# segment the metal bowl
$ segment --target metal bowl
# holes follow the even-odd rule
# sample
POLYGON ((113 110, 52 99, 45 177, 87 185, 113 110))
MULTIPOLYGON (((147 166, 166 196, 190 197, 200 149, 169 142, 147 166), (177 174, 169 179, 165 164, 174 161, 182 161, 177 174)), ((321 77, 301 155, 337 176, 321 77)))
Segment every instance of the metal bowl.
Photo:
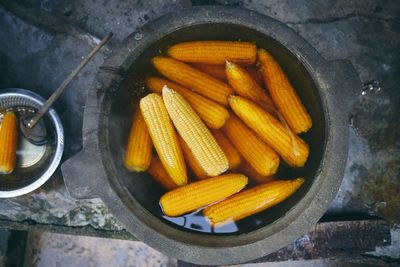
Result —
MULTIPOLYGON (((0 174, 0 198, 8 198, 23 195, 33 191, 45 183, 55 171, 59 164, 63 153, 64 145, 64 134, 62 125, 60 119, 54 109, 50 109, 43 118, 47 130, 48 138, 47 144, 40 146, 36 146, 30 143, 20 134, 19 139, 17 153, 17 166, 12 174, 0 174)), ((36 110, 43 105, 45 101, 42 97, 31 91, 15 88, 2 90, 0 93, 0 110, 12 108, 19 112, 24 112, 28 109, 36 110)))
POLYGON ((82 152, 62 165, 66 186, 73 196, 80 198, 100 197, 114 214, 134 236, 166 254, 172 257, 200 264, 231 264, 245 262, 268 254, 286 245, 312 228, 323 214, 337 193, 342 180, 348 151, 348 109, 354 91, 361 87, 357 73, 348 61, 326 61, 301 37, 285 25, 273 19, 251 11, 231 8, 206 6, 192 8, 169 14, 149 23, 128 37, 104 64, 105 68, 119 70, 112 73, 99 73, 87 99, 84 116, 83 135, 84 148, 82 152), (289 199, 275 207, 243 220, 237 224, 240 231, 229 231, 224 233, 202 232, 194 228, 181 227, 163 217, 157 202, 163 191, 145 174, 130 173, 123 167, 122 156, 130 125, 132 106, 146 91, 143 87, 142 76, 153 71, 149 63, 149 58, 162 52, 171 44, 186 41, 207 39, 255 41, 260 47, 267 48, 283 67, 313 119, 313 128, 303 138, 310 144, 310 156, 305 167, 300 170, 282 170, 282 178, 301 176, 306 177, 306 182, 299 191, 289 199))

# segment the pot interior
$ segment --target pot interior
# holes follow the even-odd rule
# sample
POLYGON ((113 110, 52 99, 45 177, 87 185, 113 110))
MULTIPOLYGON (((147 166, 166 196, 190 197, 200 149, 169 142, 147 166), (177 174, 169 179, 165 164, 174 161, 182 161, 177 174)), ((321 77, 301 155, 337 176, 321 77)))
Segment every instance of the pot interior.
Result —
POLYGON ((229 24, 202 24, 182 28, 164 36, 156 42, 149 45, 132 65, 127 76, 117 92, 109 95, 105 99, 110 106, 106 132, 107 138, 103 153, 111 153, 107 158, 111 159, 107 164, 106 169, 113 171, 109 173, 109 178, 124 188, 128 198, 132 199, 130 207, 131 211, 139 216, 143 214, 152 215, 146 223, 151 226, 157 220, 181 231, 200 232, 206 235, 236 235, 253 231, 269 225, 283 216, 295 205, 299 203, 310 188, 319 169, 325 146, 325 121, 320 97, 316 86, 311 76, 299 60, 282 45, 273 39, 259 32, 247 27, 229 24), (148 93, 142 80, 148 74, 157 75, 157 73, 151 65, 149 60, 156 55, 165 54, 166 49, 169 45, 185 41, 198 40, 212 40, 239 40, 255 42, 257 46, 268 50, 278 61, 287 74, 290 80, 312 117, 313 123, 312 130, 300 136, 310 145, 310 155, 305 167, 301 169, 288 168, 281 160, 281 165, 276 177, 287 179, 299 177, 305 177, 305 182, 298 192, 282 203, 265 211, 220 228, 212 229, 202 216, 201 211, 177 218, 169 218, 164 216, 159 205, 159 198, 165 191, 147 173, 135 173, 127 171, 124 167, 122 160, 131 124, 132 113, 140 98, 148 93))

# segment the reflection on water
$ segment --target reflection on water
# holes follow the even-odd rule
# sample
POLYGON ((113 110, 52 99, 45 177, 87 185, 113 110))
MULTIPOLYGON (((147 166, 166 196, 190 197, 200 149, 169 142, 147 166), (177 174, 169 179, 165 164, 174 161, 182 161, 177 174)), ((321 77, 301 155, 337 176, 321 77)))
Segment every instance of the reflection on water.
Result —
POLYGON ((32 166, 39 162, 40 160, 43 156, 45 154, 47 145, 38 146, 31 143, 24 137, 21 134, 19 141, 19 143, 18 148, 16 153, 17 155, 17 167, 22 168, 24 168, 32 166))
POLYGON ((212 227, 202 214, 202 210, 199 210, 192 213, 177 217, 169 217, 164 215, 163 218, 168 221, 174 224, 185 228, 191 230, 199 232, 208 233, 234 233, 239 231, 239 230, 235 222, 232 222, 225 225, 216 227, 212 227))

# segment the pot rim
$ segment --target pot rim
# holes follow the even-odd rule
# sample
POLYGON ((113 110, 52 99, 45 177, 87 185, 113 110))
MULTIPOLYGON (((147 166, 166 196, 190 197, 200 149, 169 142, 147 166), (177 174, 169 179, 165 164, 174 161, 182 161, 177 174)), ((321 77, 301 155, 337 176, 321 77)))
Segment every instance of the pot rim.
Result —
MULTIPOLYGON (((196 245, 187 241, 204 234, 183 232, 167 225, 160 221, 164 234, 149 226, 145 218, 153 215, 141 208, 139 203, 132 203, 125 188, 113 179, 108 179, 106 174, 109 173, 103 162, 107 162, 107 155, 100 154, 107 147, 99 140, 107 140, 106 131, 107 126, 103 123, 108 115, 104 110, 102 105, 105 95, 114 92, 122 78, 106 73, 99 73, 96 77, 94 85, 89 92, 85 110, 83 132, 84 149, 76 159, 83 160, 90 156, 91 162, 97 166, 100 171, 96 181, 86 182, 85 192, 78 197, 97 196, 101 198, 120 222, 124 224, 129 232, 152 247, 170 256, 198 264, 228 264, 244 262, 267 255, 284 246, 307 232, 320 218, 336 195, 342 180, 347 157, 348 145, 347 108, 339 109, 334 107, 343 100, 333 89, 346 86, 337 80, 349 81, 353 85, 358 84, 353 74, 339 72, 339 68, 352 69, 348 62, 329 62, 324 59, 300 36, 284 24, 269 17, 247 10, 234 8, 202 6, 181 10, 175 13, 165 15, 150 22, 128 37, 111 57, 105 61, 103 65, 119 66, 123 71, 127 71, 131 65, 150 43, 162 34, 164 36, 183 27, 213 23, 230 23, 252 28, 279 42, 298 58, 314 81, 321 99, 325 119, 326 135, 325 150, 331 153, 325 153, 313 184, 303 198, 282 217, 271 224, 250 233, 238 235, 248 241, 252 235, 268 236, 251 243, 243 243, 232 247, 220 246, 216 243, 212 246, 196 245), (136 215, 127 208, 127 202, 139 209, 136 215), (178 231, 184 235, 179 241, 172 237, 179 236, 178 231), (143 39, 136 40, 139 32, 143 39)), ((72 176, 77 174, 72 171, 73 160, 63 165, 63 171, 67 188, 74 192, 74 182, 72 176)), ((210 236, 217 242, 233 236, 210 236)))

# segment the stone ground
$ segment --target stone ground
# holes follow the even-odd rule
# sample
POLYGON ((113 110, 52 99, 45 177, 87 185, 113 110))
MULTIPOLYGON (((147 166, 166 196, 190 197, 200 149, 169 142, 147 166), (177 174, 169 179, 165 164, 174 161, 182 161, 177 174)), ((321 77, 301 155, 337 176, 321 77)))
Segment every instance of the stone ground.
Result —
MULTIPOLYGON (((112 49, 130 33, 150 20, 173 10, 206 3, 234 6, 255 10, 286 23, 307 40, 327 59, 348 59, 354 64, 364 84, 376 79, 381 84, 379 89, 360 91, 353 108, 349 158, 343 183, 337 197, 326 214, 333 215, 348 213, 360 213, 382 217, 392 223, 392 246, 388 248, 379 248, 373 253, 400 259, 400 242, 398 226, 400 222, 400 126, 398 117, 400 113, 399 75, 400 57, 400 5, 397 0, 358 1, 354 0, 322 1, 235 0, 231 1, 167 0, 134 1, 62 0, 20 0, 24 5, 57 14, 95 36, 102 37, 111 30, 116 35, 108 47, 112 49)), ((87 43, 70 35, 51 32, 45 27, 35 27, 15 16, 0 5, 0 88, 18 87, 31 89, 47 97, 91 49, 87 43)), ((43 187, 28 195, 12 199, 0 200, 0 219, 70 226, 91 226, 98 229, 119 230, 123 228, 107 210, 101 200, 73 200, 63 185, 61 173, 57 172, 43 187)), ((36 237, 33 247, 42 260, 32 261, 38 266, 50 266, 56 260, 45 251, 59 251, 60 259, 66 256, 62 251, 68 251, 70 244, 78 244, 96 260, 103 254, 102 249, 92 251, 85 244, 102 243, 107 254, 102 265, 132 266, 141 265, 130 258, 124 264, 125 255, 120 255, 116 251, 129 250, 129 256, 141 250, 144 255, 154 255, 154 264, 159 260, 164 264, 174 264, 173 260, 168 259, 137 242, 103 240, 81 237, 77 239, 46 234, 36 237)), ((68 158, 81 149, 81 125, 86 93, 98 68, 108 53, 102 51, 83 71, 64 94, 56 106, 63 122, 67 138, 64 159, 68 158)), ((88 266, 91 259, 81 256, 88 261, 79 264, 78 259, 63 260, 64 266, 78 265, 88 266)), ((314 261, 306 264, 337 264, 333 261, 314 261)), ((80 252, 80 246, 75 246, 71 251, 80 252)), ((283 264, 296 266, 294 261, 283 264)), ((0 245, 5 238, 6 234, 0 240, 0 245)))

